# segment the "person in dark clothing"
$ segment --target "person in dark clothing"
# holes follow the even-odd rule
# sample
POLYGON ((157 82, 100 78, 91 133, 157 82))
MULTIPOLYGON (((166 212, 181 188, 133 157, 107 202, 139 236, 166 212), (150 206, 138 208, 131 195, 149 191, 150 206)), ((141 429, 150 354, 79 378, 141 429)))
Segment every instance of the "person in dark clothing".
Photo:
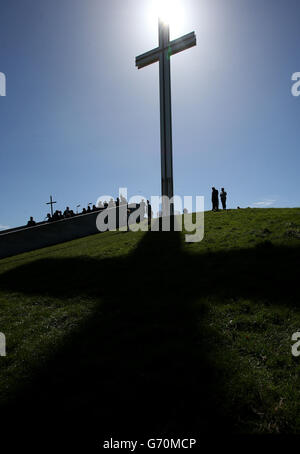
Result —
POLYGON ((218 211, 219 207, 219 195, 218 190, 215 189, 215 187, 212 187, 212 210, 214 211, 218 211))
POLYGON ((68 206, 67 205, 66 209, 63 214, 65 218, 67 218, 71 216, 70 210, 68 206))
POLYGON ((56 221, 60 219, 59 212, 60 211, 56 210, 53 215, 52 218, 53 221, 56 221))
POLYGON ((148 227, 152 226, 151 225, 152 213, 152 208, 149 200, 147 200, 147 209, 148 223, 148 227))
POLYGON ((32 216, 31 216, 27 224, 28 227, 35 226, 36 224, 36 223, 33 218, 32 216))
POLYGON ((141 221, 145 220, 144 219, 144 218, 146 211, 146 204, 143 198, 140 204, 141 216, 141 221))
POLYGON ((226 205, 227 195, 227 191, 226 193, 223 187, 221 190, 220 197, 222 205, 223 210, 226 210, 226 205))

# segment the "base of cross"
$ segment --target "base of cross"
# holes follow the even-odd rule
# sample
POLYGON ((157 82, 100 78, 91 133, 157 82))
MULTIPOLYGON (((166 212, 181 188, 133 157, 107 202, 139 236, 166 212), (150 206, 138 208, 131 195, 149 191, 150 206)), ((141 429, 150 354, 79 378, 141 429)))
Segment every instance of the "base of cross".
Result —
POLYGON ((169 231, 174 232, 175 230, 176 220, 174 215, 169 215, 171 216, 167 216, 161 217, 159 219, 159 230, 160 232, 164 231, 165 232, 169 231))

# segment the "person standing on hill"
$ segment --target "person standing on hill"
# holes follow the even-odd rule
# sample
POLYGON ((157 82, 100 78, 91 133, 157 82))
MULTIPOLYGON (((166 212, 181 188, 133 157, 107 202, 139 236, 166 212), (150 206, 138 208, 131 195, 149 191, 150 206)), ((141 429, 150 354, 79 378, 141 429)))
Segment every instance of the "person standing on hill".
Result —
POLYGON ((227 195, 227 191, 226 193, 223 187, 221 190, 220 197, 223 209, 224 210, 226 210, 226 205, 227 195))
POLYGON ((149 200, 147 200, 147 207, 148 223, 148 227, 151 227, 152 212, 152 208, 149 200))
POLYGON ((215 187, 212 187, 212 210, 214 211, 218 211, 219 205, 219 195, 218 190, 215 189, 215 187))

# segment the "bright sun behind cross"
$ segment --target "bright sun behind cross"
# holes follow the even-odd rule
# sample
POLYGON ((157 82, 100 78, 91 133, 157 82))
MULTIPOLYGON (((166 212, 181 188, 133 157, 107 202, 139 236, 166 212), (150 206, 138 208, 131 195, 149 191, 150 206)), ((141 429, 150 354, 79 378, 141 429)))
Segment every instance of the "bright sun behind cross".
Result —
POLYGON ((171 29, 176 32, 176 29, 181 26, 184 11, 183 10, 182 1, 178 0, 152 0, 152 9, 151 13, 155 16, 160 18, 164 22, 170 25, 171 29))

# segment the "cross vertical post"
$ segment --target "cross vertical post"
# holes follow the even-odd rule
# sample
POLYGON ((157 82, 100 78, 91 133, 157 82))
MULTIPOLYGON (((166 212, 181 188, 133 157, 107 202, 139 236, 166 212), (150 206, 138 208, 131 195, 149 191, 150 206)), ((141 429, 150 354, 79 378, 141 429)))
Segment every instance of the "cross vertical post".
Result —
POLYGON ((58 202, 54 201, 53 203, 52 195, 50 195, 50 202, 47 202, 46 204, 51 206, 51 217, 53 217, 53 205, 58 202))
MULTIPOLYGON (((170 201, 173 197, 173 169, 172 146, 172 121, 171 98, 171 79, 170 70, 169 25, 165 24, 159 18, 159 47, 163 50, 160 54, 159 59, 160 100, 160 110, 161 132, 161 185, 162 197, 167 196, 170 201)), ((167 214, 168 206, 165 206, 166 199, 163 197, 163 202, 162 211, 163 215, 167 214)), ((170 206, 170 216, 174 214, 173 202, 170 206)))
POLYGON ((170 202, 174 195, 173 184, 173 168, 172 145, 172 122, 171 93, 170 56, 196 45, 196 37, 194 32, 190 33, 170 42, 170 38, 169 25, 159 19, 158 24, 159 47, 136 57, 136 65, 139 69, 159 61, 160 100, 160 115, 161 147, 161 170, 162 210, 163 216, 174 215, 174 206, 170 202))

